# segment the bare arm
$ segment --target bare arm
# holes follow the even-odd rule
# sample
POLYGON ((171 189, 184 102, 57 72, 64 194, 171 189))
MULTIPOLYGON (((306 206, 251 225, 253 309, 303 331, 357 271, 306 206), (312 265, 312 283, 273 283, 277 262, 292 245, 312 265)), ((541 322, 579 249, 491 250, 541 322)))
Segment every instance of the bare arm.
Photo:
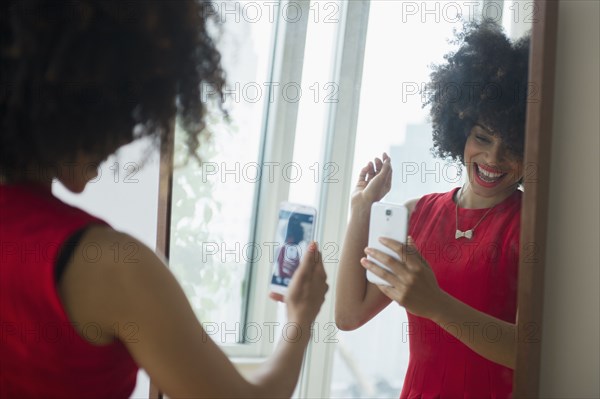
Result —
POLYGON ((289 320, 300 326, 301 336, 297 342, 282 341, 272 356, 263 366, 259 373, 248 381, 243 378, 225 355, 203 330, 182 290, 171 273, 153 252, 135 239, 107 228, 93 227, 85 234, 78 248, 90 243, 99 244, 101 259, 94 263, 86 262, 81 250, 77 250, 60 283, 59 290, 71 321, 80 325, 92 320, 102 326, 104 332, 114 332, 111 338, 121 340, 139 365, 145 369, 159 388, 171 397, 290 397, 297 382, 304 352, 308 344, 310 325, 321 307, 327 287, 322 263, 308 252, 294 277, 287 298, 289 320), (128 263, 121 257, 114 259, 115 242, 119 249, 131 244, 138 250, 133 259, 134 263, 128 263), (135 325, 136 335, 132 336, 129 331, 115 326, 135 325))
POLYGON ((377 266, 365 258, 361 259, 362 265, 390 283, 391 287, 379 286, 381 292, 404 307, 413 314, 432 320, 473 350, 485 358, 510 368, 514 368, 516 355, 515 325, 501 320, 475 309, 453 297, 440 289, 432 270, 409 240, 408 246, 388 238, 381 241, 400 255, 399 261, 377 250, 368 250, 369 254, 390 267, 391 273, 377 266))
POLYGON ((365 271, 360 264, 360 260, 364 255, 364 249, 367 245, 371 205, 385 196, 390 191, 392 172, 389 157, 384 153, 383 161, 377 158, 374 163, 370 163, 362 169, 352 197, 351 208, 351 215, 344 239, 337 276, 335 308, 335 320, 338 327, 343 330, 352 330, 361 326, 372 318, 390 303, 390 299, 383 295, 375 285, 369 283, 365 276, 365 271))
POLYGON ((432 317, 432 320, 473 350, 482 356, 501 365, 514 369, 516 360, 516 325, 496 318, 473 308, 444 292, 438 314, 432 317))
POLYGON ((367 245, 370 213, 370 206, 353 206, 341 254, 336 285, 335 316, 336 325, 342 330, 353 330, 361 326, 371 319, 391 302, 377 287, 367 281, 364 268, 360 266, 360 260, 364 255, 364 249, 367 245))

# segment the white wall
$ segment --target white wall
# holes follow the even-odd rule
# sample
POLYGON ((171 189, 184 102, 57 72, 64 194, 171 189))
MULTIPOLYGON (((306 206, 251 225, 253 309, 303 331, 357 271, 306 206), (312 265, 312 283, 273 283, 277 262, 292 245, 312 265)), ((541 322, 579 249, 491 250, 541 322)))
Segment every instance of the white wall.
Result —
POLYGON ((558 42, 551 177, 546 264, 541 365, 540 398, 600 398, 600 393, 600 286, 600 215, 599 175, 600 129, 599 27, 600 1, 562 1, 559 6, 558 42))

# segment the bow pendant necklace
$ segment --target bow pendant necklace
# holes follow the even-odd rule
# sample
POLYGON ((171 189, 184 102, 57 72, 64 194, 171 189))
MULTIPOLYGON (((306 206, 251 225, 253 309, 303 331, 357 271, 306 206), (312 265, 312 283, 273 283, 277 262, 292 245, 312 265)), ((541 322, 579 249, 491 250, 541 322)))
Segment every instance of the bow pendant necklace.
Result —
POLYGON ((456 202, 455 212, 456 216, 456 226, 455 239, 465 238, 469 240, 473 238, 475 230, 478 226, 485 218, 496 206, 497 204, 488 209, 475 225, 475 226, 470 229, 463 231, 458 228, 458 209, 459 203, 462 198, 462 195, 464 186, 459 190, 459 195, 456 202))

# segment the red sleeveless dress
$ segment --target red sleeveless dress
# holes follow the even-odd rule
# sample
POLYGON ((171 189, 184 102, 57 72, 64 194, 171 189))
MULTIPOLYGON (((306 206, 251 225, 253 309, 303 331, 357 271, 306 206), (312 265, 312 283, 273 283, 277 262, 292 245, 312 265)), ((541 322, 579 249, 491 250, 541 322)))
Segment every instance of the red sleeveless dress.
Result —
MULTIPOLYGON (((429 264, 434 272, 440 287, 449 294, 472 307, 495 317, 511 323, 516 322, 520 213, 522 193, 518 190, 499 204, 484 218, 476 229, 471 240, 463 238, 455 239, 456 220, 454 196, 458 189, 447 193, 426 195, 417 203, 410 220, 409 231, 419 251, 429 264)), ((400 398, 506 398, 512 395, 513 370, 483 358, 430 320, 408 313, 408 331, 410 351, 408 368, 400 398)), ((488 209, 464 209, 458 208, 459 229, 464 230, 474 227, 488 209)), ((483 327, 483 335, 492 342, 499 339, 499 329, 491 324, 483 327)), ((473 326, 457 326, 462 334, 469 334, 473 326)))
MULTIPOLYGON (((120 340, 106 346, 94 346, 77 333, 65 312, 56 288, 55 274, 57 259, 67 240, 77 232, 91 224, 107 224, 102 221, 78 209, 65 204, 53 196, 49 190, 35 185, 0 185, 0 398, 124 398, 129 396, 134 389, 138 367, 120 340)), ((102 332, 98 324, 89 323, 83 327, 83 333, 92 339, 102 332)))

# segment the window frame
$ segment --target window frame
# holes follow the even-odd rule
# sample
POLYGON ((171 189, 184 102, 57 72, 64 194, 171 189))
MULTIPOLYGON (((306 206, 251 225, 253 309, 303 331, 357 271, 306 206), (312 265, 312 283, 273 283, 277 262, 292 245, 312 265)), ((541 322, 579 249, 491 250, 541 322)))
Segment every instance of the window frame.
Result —
MULTIPOLYGON (((280 1, 281 7, 285 7, 285 3, 293 2, 301 8, 302 16, 298 21, 284 19, 279 12, 271 47, 273 51, 271 77, 270 82, 301 82, 303 64, 297 60, 303 60, 307 31, 309 1, 298 2, 291 0, 280 1)), ((266 102, 263 124, 263 130, 259 162, 264 167, 273 163, 280 166, 288 162, 293 156, 299 102, 293 102, 286 99, 279 93, 266 102)), ((285 179, 276 178, 272 181, 267 180, 271 177, 269 173, 261 175, 255 194, 253 224, 253 241, 257 243, 272 242, 275 235, 276 227, 274 222, 279 204, 287 199, 291 183, 285 179)), ((246 300, 247 308, 245 324, 249 321, 262 323, 276 319, 276 303, 268 299, 269 285, 272 266, 268 256, 262 256, 257 261, 249 264, 249 287, 246 300)), ((266 357, 272 350, 277 341, 273 342, 261 338, 257 344, 244 343, 233 345, 222 345, 221 348, 238 363, 255 364, 255 358, 266 357)))
MULTIPOLYGON (((329 110, 327 133, 323 163, 335 163, 340 176, 351 176, 354 161, 355 143, 360 101, 361 85, 370 6, 370 2, 366 0, 341 1, 341 18, 336 45, 336 53, 333 82, 338 85, 340 94, 339 101, 333 104, 329 110)), ((334 320, 334 306, 337 262, 331 263, 325 262, 325 267, 328 277, 329 291, 321 310, 315 322, 321 329, 317 339, 312 339, 308 349, 301 375, 298 397, 329 397, 333 358, 335 347, 324 335, 322 327, 334 320)), ((327 209, 327 212, 321 212, 317 232, 322 246, 328 243, 336 243, 338 259, 346 227, 349 203, 349 193, 354 182, 349 179, 341 179, 335 184, 321 184, 319 196, 319 209, 327 209)))

